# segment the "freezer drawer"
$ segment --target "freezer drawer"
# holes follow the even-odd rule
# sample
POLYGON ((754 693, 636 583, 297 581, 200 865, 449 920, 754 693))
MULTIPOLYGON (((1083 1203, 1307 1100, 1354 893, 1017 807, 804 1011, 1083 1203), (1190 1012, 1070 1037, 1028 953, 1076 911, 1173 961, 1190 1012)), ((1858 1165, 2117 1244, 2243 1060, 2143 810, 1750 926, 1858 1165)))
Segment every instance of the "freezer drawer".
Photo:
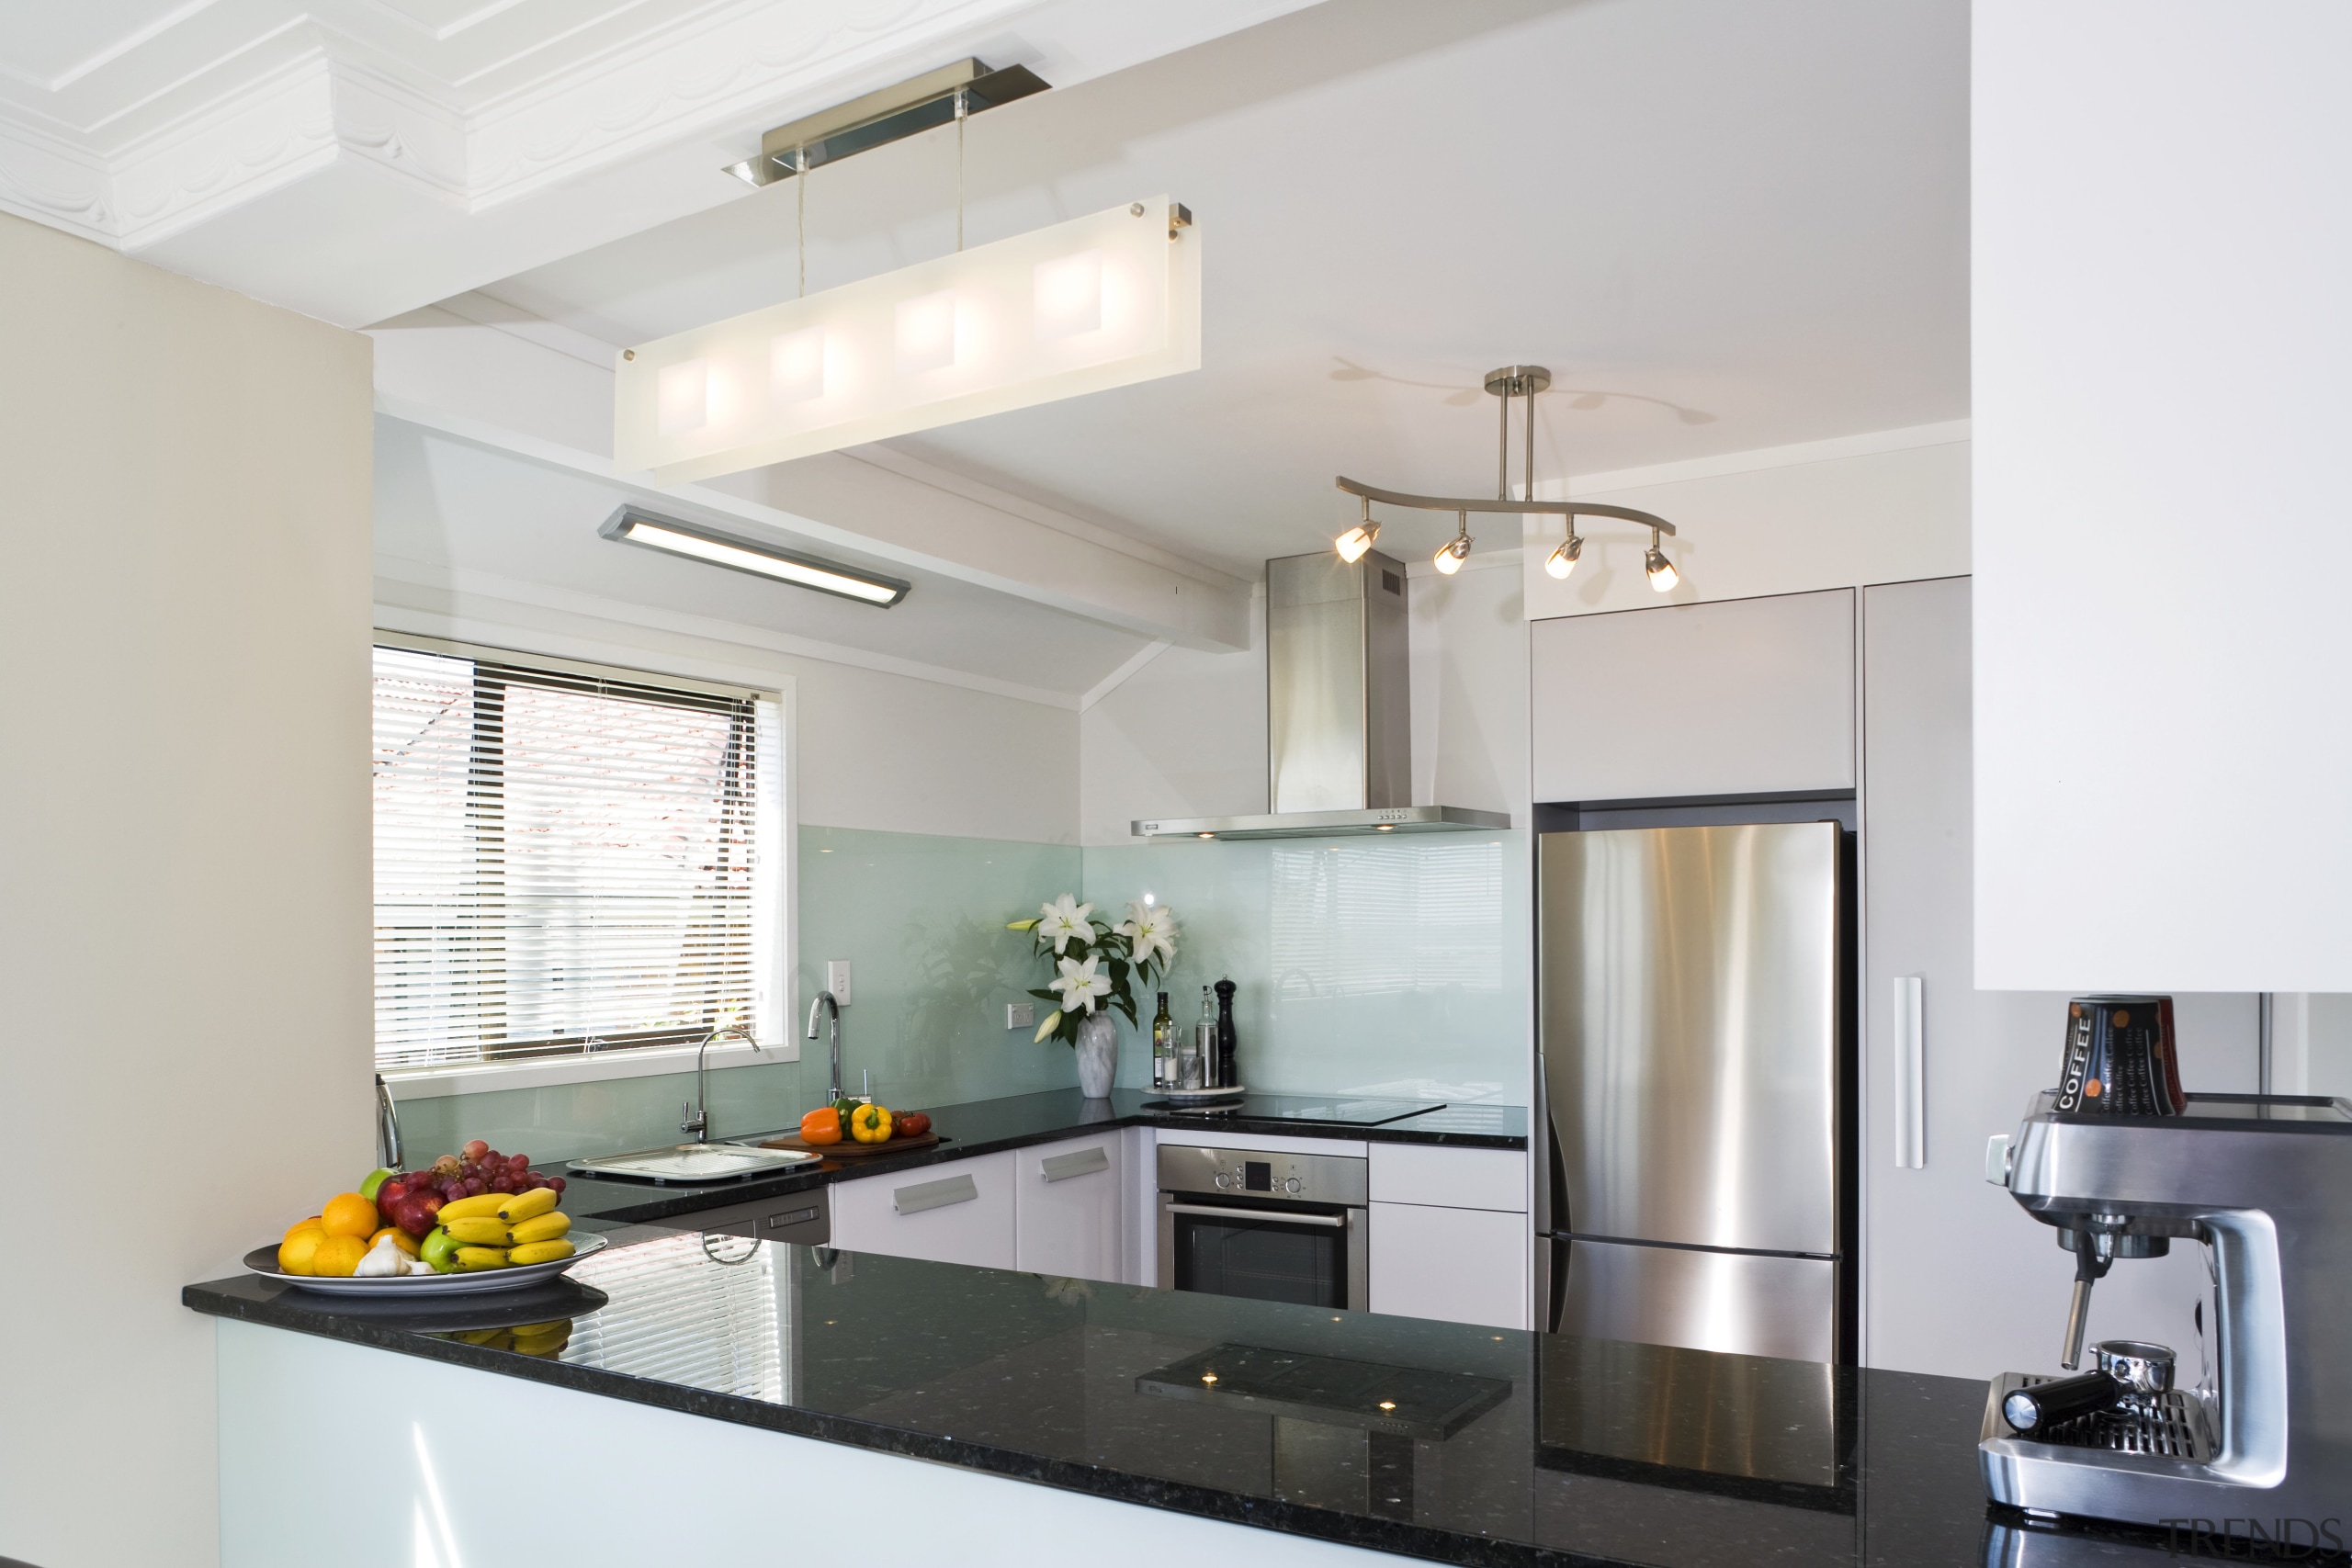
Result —
POLYGON ((1837 1168, 1839 1049, 1839 828, 1832 822, 1547 833, 1541 838, 1542 1054, 1550 1120, 1565 1179, 1566 1213, 1549 1216, 1554 1231, 1717 1247, 1828 1254, 1838 1251, 1837 1168))
POLYGON ((1829 1260, 1772 1258, 1612 1243, 1554 1241, 1569 1253, 1557 1326, 1561 1333, 1739 1354, 1830 1362, 1837 1360, 1837 1265, 1829 1260))

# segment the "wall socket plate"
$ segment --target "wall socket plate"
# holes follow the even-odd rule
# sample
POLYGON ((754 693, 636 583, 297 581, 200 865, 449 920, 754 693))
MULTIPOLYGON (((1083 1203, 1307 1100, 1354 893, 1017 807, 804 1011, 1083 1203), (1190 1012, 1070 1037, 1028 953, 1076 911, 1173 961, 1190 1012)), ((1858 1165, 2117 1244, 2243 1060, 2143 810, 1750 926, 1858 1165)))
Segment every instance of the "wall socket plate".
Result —
POLYGON ((1033 1000, 1007 1004, 1005 1027, 1009 1030, 1033 1028, 1035 1022, 1035 1004, 1033 1000))
POLYGON ((827 961, 825 989, 833 995, 837 1006, 846 1008, 852 1004, 852 974, 850 962, 845 960, 827 961))

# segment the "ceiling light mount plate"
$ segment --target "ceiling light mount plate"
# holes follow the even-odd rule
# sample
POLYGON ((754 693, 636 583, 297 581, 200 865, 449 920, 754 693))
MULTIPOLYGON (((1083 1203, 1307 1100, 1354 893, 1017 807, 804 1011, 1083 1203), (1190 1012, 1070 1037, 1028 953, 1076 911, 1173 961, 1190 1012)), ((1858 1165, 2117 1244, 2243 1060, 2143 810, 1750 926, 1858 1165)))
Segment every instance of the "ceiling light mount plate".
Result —
POLYGON ((1539 366, 1510 365, 1489 371, 1484 379, 1484 389, 1488 394, 1506 399, 1516 396, 1530 397, 1546 390, 1551 384, 1552 377, 1548 369, 1539 366))
POLYGON ((758 187, 955 121, 960 95, 965 115, 976 114, 1047 90, 1049 85, 1023 65, 992 69, 976 58, 967 58, 766 131, 758 156, 726 167, 724 171, 758 187))

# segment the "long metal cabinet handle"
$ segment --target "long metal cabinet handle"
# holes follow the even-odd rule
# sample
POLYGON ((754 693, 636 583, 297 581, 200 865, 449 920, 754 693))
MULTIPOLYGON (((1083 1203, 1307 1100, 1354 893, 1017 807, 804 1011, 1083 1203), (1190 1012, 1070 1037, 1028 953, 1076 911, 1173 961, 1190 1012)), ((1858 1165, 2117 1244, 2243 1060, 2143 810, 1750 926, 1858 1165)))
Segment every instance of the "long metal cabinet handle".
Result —
POLYGON ((1901 976, 1893 978, 1894 1115, 1894 1162, 1898 1168, 1923 1168, 1925 1162, 1925 1088, 1923 976, 1901 976))
POLYGON ((1165 1205, 1166 1212, 1224 1218, 1238 1219, 1274 1224, 1296 1224, 1343 1228, 1347 1223, 1344 1217, 1274 1211, 1220 1207, 1171 1202, 1165 1205))
POLYGON ((1039 1163, 1044 1181, 1050 1183, 1108 1169, 1110 1164, 1105 1149, 1096 1146, 1046 1157, 1039 1163))
POLYGON ((893 1205, 898 1213, 904 1215, 977 1200, 978 1194, 971 1175, 965 1174, 947 1179, 896 1189, 893 1192, 893 1205))

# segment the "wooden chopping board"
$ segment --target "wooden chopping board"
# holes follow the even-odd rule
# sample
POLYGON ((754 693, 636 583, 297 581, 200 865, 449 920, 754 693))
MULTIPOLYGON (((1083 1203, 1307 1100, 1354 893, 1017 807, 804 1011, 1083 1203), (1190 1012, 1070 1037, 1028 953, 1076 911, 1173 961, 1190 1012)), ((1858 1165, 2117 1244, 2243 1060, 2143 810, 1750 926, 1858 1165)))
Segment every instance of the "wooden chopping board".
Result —
POLYGON ((917 1137, 894 1137, 880 1144, 859 1144, 845 1135, 840 1143, 826 1145, 810 1145, 795 1134, 763 1141, 760 1147, 808 1152, 827 1158, 854 1158, 914 1152, 937 1145, 942 1141, 938 1134, 929 1131, 917 1137))

